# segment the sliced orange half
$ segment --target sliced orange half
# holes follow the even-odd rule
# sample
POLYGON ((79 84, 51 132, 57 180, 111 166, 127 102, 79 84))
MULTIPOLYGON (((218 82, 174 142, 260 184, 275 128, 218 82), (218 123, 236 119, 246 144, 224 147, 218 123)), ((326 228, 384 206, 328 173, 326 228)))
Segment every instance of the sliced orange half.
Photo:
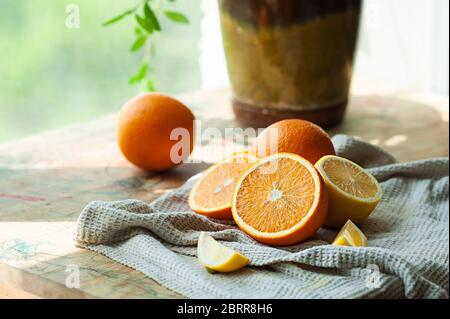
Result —
POLYGON ((265 158, 250 168, 241 178, 238 182, 233 196, 232 209, 233 218, 241 230, 260 242, 272 245, 291 245, 307 239, 313 235, 322 224, 326 217, 328 206, 327 193, 322 178, 312 164, 302 157, 289 153, 278 153, 265 158))
POLYGON ((234 188, 241 175, 258 160, 256 156, 247 152, 236 153, 230 156, 210 167, 196 183, 190 193, 189 200, 189 204, 192 210, 198 213, 212 218, 223 219, 232 219, 231 208, 231 204, 234 188))

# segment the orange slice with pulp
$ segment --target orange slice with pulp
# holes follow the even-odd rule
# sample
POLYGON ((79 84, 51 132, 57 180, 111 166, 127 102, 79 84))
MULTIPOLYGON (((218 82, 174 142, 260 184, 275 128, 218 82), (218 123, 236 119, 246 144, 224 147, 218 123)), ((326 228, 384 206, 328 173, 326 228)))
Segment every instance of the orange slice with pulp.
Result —
POLYGON ((197 213, 213 218, 220 219, 232 219, 231 208, 231 204, 234 188, 238 180, 247 169, 257 162, 257 157, 251 153, 245 152, 240 152, 230 156, 210 167, 196 183, 190 193, 189 202, 191 209, 197 213))
POLYGON ((307 239, 313 235, 322 224, 326 217, 328 206, 328 198, 324 183, 320 175, 311 163, 302 157, 289 153, 279 153, 264 158, 250 168, 237 183, 233 196, 232 209, 233 218, 241 230, 260 242, 272 245, 291 245, 307 239))

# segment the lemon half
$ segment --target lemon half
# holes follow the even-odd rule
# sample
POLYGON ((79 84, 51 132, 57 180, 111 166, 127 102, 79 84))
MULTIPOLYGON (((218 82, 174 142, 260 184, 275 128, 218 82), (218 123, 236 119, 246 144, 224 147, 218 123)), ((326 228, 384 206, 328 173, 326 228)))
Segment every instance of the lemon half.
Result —
POLYGON ((242 268, 249 264, 250 260, 245 256, 219 243, 213 238, 202 231, 198 241, 197 252, 200 263, 208 269, 214 270, 220 272, 232 272, 242 268))
POLYGON ((325 182, 327 188, 329 199, 329 205, 327 217, 324 223, 325 225, 335 227, 340 227, 345 224, 347 220, 351 220, 357 224, 366 219, 379 203, 382 196, 382 190, 376 179, 368 172, 358 165, 347 159, 332 155, 328 155, 321 158, 315 165, 316 169, 319 171, 325 182))

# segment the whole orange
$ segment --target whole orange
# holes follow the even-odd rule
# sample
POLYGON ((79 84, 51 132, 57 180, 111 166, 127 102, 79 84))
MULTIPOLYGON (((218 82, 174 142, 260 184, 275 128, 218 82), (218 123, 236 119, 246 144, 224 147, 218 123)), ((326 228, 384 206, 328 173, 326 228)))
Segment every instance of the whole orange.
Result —
POLYGON ((258 136, 254 145, 251 151, 261 157, 267 156, 276 153, 293 153, 301 156, 314 164, 316 162, 325 155, 335 155, 335 150, 328 134, 320 127, 308 121, 299 119, 290 119, 277 122, 269 126, 258 136))
POLYGON ((126 159, 135 165, 145 170, 156 171, 164 171, 177 165, 189 156, 193 149, 194 137, 194 116, 187 106, 172 97, 157 93, 146 93, 137 96, 126 102, 119 113, 118 132, 117 139, 119 147, 126 159))

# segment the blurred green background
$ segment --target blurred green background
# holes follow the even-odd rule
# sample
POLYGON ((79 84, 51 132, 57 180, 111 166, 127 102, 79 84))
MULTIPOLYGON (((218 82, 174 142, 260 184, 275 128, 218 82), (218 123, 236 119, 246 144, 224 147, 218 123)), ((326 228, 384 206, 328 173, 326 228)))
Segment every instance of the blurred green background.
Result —
MULTIPOLYGON (((26 0, 0 0, 0 143, 49 129, 94 118, 107 113, 117 111, 127 99, 143 90, 140 86, 130 86, 127 79, 138 70, 142 59, 142 52, 131 53, 129 49, 134 40, 134 17, 128 17, 114 25, 102 27, 101 23, 139 2, 131 0, 78 0, 72 1, 26 0), (80 28, 71 29, 66 27, 66 7, 71 4, 78 5, 80 10, 80 28)), ((165 8, 182 12, 191 19, 189 25, 176 24, 161 17, 162 33, 158 35, 153 65, 155 70, 157 90, 172 94, 198 89, 201 84, 200 68, 198 63, 199 49, 201 10, 197 0, 184 0, 172 2, 163 1, 165 8)))

